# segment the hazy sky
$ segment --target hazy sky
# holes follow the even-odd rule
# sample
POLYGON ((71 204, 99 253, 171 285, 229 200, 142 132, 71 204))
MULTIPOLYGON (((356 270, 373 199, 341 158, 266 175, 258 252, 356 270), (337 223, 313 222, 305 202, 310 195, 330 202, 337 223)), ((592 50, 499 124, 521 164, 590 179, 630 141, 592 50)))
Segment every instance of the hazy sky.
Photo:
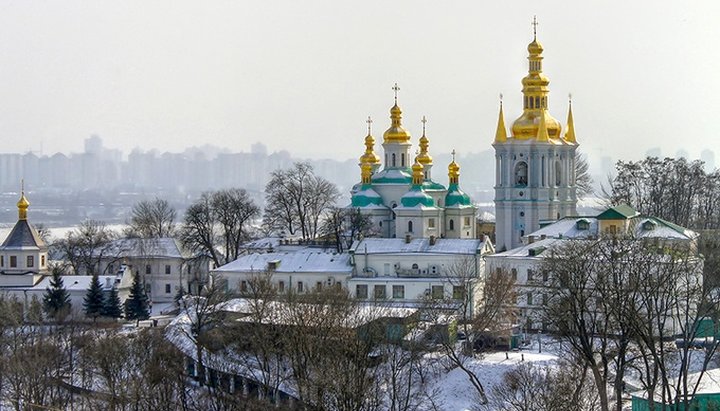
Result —
POLYGON ((3 152, 54 151, 81 151, 83 139, 97 132, 109 147, 128 151, 134 147, 178 151, 190 145, 213 144, 247 152, 253 142, 262 141, 272 150, 287 149, 297 156, 347 158, 361 155, 368 114, 375 120, 373 133, 379 142, 389 122, 393 83, 398 81, 405 124, 416 142, 420 135, 420 118, 426 114, 431 152, 476 152, 489 148, 495 132, 499 92, 504 94, 506 121, 510 124, 521 113, 521 79, 527 72, 527 45, 532 39, 531 16, 539 17, 538 37, 545 49, 544 70, 551 80, 550 110, 564 124, 568 92, 572 92, 577 136, 583 150, 592 154, 637 159, 650 147, 660 146, 666 155, 683 148, 695 158, 705 146, 720 154, 720 138, 714 125, 720 117, 720 56, 718 52, 720 5, 719 1, 392 1, 145 1, 27 1, 0 1, 0 132, 3 152))

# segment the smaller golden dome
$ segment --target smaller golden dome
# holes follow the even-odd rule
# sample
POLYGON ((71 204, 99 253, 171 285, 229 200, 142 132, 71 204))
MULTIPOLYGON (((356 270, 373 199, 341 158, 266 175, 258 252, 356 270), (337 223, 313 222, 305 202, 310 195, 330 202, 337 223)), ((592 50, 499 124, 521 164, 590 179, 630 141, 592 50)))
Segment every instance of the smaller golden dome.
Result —
POLYGON ((416 185, 422 184, 424 180, 424 171, 423 173, 424 168, 422 164, 418 161, 420 160, 416 156, 414 164, 412 166, 412 172, 413 184, 416 185))
POLYGON ((455 150, 453 150, 452 153, 452 160, 450 164, 448 166, 448 175, 450 184, 457 184, 459 180, 459 175, 460 167, 456 161, 455 160, 455 150))
POLYGON ((420 152, 417 158, 417 161, 424 166, 427 165, 431 165, 433 161, 432 157, 429 155, 428 150, 429 144, 429 140, 424 134, 420 139, 420 152))
POLYGON ((372 169, 372 165, 368 163, 362 163, 360 167, 361 169, 361 180, 362 184, 370 184, 371 182, 372 169))
POLYGON ((17 203, 18 211, 18 219, 23 220, 27 219, 27 210, 30 204, 28 200, 25 196, 23 191, 21 195, 21 197, 17 203))
POLYGON ((365 143, 366 149, 365 153, 360 157, 360 163, 367 163, 371 165, 378 164, 380 163, 380 158, 374 151, 375 138, 372 135, 368 134, 365 139, 365 143))

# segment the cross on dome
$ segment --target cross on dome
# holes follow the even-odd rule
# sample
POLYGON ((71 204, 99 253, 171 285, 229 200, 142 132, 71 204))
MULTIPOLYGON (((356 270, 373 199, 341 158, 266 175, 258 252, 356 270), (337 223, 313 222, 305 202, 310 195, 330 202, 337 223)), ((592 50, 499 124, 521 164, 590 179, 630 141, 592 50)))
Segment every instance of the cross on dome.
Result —
POLYGON ((371 135, 371 125, 373 122, 370 116, 369 115, 366 121, 366 122, 368 125, 368 135, 371 135))
POLYGON ((533 18, 533 22, 531 23, 533 27, 533 31, 534 39, 536 39, 537 29, 538 23, 535 15, 533 18))
POLYGON ((423 135, 425 135, 426 127, 427 120, 425 116, 423 116, 421 121, 423 124, 423 135))
POLYGON ((396 82, 392 88, 394 90, 394 94, 395 104, 397 104, 398 91, 401 90, 396 82))

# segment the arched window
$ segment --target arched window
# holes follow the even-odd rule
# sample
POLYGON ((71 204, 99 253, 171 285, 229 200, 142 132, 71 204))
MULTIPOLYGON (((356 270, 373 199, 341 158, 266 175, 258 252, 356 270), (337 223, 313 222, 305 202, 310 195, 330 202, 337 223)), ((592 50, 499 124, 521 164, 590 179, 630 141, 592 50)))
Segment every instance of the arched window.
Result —
POLYGON ((561 163, 558 161, 557 160, 555 167, 555 184, 556 186, 560 186, 562 181, 561 177, 562 177, 561 163))
POLYGON ((527 186, 528 182, 528 168, 527 163, 523 162, 519 162, 515 168, 515 185, 523 187, 527 186))
POLYGON ((412 269, 418 269, 419 267, 417 263, 413 263, 412 265, 412 269))
POLYGON ((454 230, 454 221, 455 220, 451 219, 449 221, 449 230, 452 231, 454 230))
POLYGON ((412 221, 408 221, 408 232, 412 233, 413 231, 413 223, 412 221))
POLYGON ((396 167, 396 154, 394 153, 392 153, 392 157, 391 155, 392 161, 391 166, 394 167, 396 167))

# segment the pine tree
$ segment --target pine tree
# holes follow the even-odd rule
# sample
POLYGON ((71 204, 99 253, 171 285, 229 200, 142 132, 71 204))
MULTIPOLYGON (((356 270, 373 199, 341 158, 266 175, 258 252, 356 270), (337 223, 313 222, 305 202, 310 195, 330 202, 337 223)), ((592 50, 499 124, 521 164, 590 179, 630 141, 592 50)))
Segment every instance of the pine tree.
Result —
POLYGON ((88 289, 84 298, 83 306, 86 316, 92 318, 94 322, 97 317, 101 315, 104 302, 104 298, 102 284, 101 286, 97 273, 92 278, 90 286, 88 289))
POLYGON ((149 318, 150 312, 149 314, 148 300, 138 274, 135 274, 128 299, 125 302, 125 316, 127 320, 144 320, 149 318))
POLYGON ((111 318, 121 318, 122 314, 121 304, 117 289, 113 287, 107 297, 104 301, 104 303, 101 314, 103 316, 111 318))
POLYGON ((65 288, 61 275, 61 271, 58 269, 54 269, 52 273, 52 278, 50 281, 50 285, 47 289, 43 297, 43 308, 50 318, 58 318, 60 319, 69 313, 71 306, 69 294, 65 288))

